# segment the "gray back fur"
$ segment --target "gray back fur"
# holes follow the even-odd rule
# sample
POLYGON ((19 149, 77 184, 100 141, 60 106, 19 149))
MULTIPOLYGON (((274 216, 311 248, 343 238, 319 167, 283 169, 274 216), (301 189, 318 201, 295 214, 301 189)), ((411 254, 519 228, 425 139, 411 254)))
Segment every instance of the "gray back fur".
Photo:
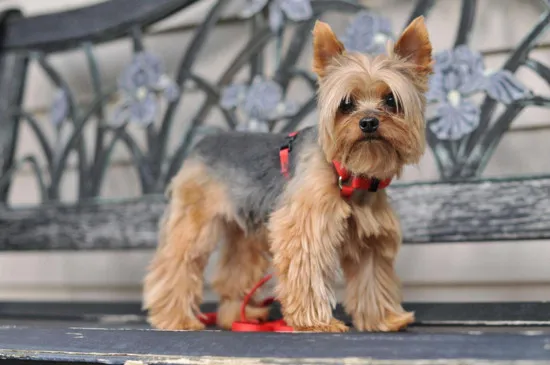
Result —
MULTIPOLYGON (((229 193, 238 215, 239 223, 248 230, 253 230, 266 221, 270 213, 274 210, 288 180, 281 173, 279 150, 287 138, 287 134, 265 133, 228 132, 205 136, 195 147, 190 158, 200 160, 210 169, 210 173, 228 187, 229 193)), ((317 143, 317 127, 308 127, 301 130, 293 141, 289 164, 290 178, 294 175, 297 160, 301 148, 312 143, 317 143)))

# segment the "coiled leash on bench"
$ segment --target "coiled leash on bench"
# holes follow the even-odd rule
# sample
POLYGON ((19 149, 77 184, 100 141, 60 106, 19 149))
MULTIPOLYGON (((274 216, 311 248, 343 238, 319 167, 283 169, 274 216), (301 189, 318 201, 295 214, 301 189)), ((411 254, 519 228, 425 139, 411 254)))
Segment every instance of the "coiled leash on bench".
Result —
MULTIPOLYGON (((235 332, 293 332, 292 327, 288 326, 284 320, 266 321, 262 322, 255 320, 247 320, 246 315, 246 308, 256 291, 273 277, 271 273, 260 280, 246 295, 241 306, 240 317, 241 315, 240 321, 235 321, 232 325, 231 330, 235 332)), ((217 322, 217 312, 210 312, 208 313, 203 313, 202 317, 200 318, 201 322, 207 326, 214 326, 217 322)), ((268 307, 274 302, 274 298, 270 297, 261 302, 263 307, 268 307)))

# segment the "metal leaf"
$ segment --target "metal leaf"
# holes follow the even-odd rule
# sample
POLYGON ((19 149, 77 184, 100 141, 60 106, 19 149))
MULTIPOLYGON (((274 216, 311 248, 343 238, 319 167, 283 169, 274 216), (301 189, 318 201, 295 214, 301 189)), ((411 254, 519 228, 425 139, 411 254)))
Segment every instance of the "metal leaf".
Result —
POLYGON ((272 1, 269 5, 269 25, 272 32, 276 33, 282 28, 284 23, 284 19, 283 12, 278 2, 276 1, 272 1))
POLYGON ((438 110, 439 119, 429 125, 429 127, 439 140, 457 140, 470 133, 476 129, 479 125, 480 113, 479 107, 469 100, 461 99, 455 103, 455 105, 446 102, 439 105, 438 110))
POLYGON ((258 13, 265 7, 269 0, 248 0, 246 5, 243 9, 240 14, 241 17, 245 18, 249 18, 258 13))
POLYGON ((312 18, 313 12, 310 0, 276 0, 273 2, 278 2, 280 7, 287 17, 293 21, 302 21, 312 18))
POLYGON ((224 109, 229 110, 234 108, 238 106, 239 104, 244 98, 246 96, 247 86, 243 84, 239 84, 235 83, 236 84, 231 84, 224 88, 221 93, 220 102, 220 106, 224 109))
POLYGON ((50 113, 50 121, 54 126, 58 126, 62 124, 66 119, 69 113, 69 106, 68 95, 64 89, 58 89, 54 95, 52 106, 50 113))
POLYGON ((375 54, 380 54, 385 53, 387 41, 394 38, 391 28, 391 23, 388 19, 367 11, 362 11, 355 17, 346 29, 343 41, 346 50, 364 53, 375 54))
POLYGON ((275 111, 282 98, 282 88, 276 82, 269 80, 264 80, 258 77, 253 82, 248 90, 246 97, 243 104, 243 109, 250 119, 268 120, 270 115, 275 111))
POLYGON ((505 104, 509 104, 515 101, 523 99, 531 95, 531 93, 509 70, 502 70, 489 74, 485 79, 485 90, 490 97, 505 104))

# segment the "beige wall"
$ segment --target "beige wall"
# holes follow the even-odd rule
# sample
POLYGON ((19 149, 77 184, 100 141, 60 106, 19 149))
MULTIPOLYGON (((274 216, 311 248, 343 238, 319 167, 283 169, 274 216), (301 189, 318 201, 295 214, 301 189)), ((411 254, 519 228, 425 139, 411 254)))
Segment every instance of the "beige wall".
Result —
MULTIPOLYGON (((398 269, 405 286, 406 300, 517 300, 550 299, 550 245, 546 242, 522 242, 457 245, 405 246, 399 258, 398 269)), ((139 299, 141 277, 151 252, 125 252, 117 253, 96 252, 92 253, 4 253, 0 255, 0 299, 124 299, 139 299)), ((550 149, 547 111, 533 108, 522 114, 501 144, 486 171, 486 176, 498 176, 550 172, 550 149), (527 127, 543 127, 534 131, 527 127)), ((514 47, 528 31, 541 13, 540 1, 500 0, 481 0, 479 4, 476 26, 471 45, 480 50, 491 50, 514 47)), ((246 27, 240 23, 217 28, 207 43, 195 70, 201 75, 213 81, 221 73, 230 56, 237 53, 247 39, 246 27)), ((440 0, 427 22, 436 51, 450 47, 456 30, 461 2, 456 0, 440 0)), ((121 149, 115 152, 116 163, 107 177, 101 194, 108 197, 130 197, 139 194, 134 172, 128 163, 128 155, 121 149)), ((85 102, 92 96, 85 60, 81 52, 69 52, 52 57, 52 62, 85 102)), ((146 40, 146 47, 163 57, 169 70, 173 71, 182 52, 192 35, 188 30, 175 33, 153 35, 146 40)), ((129 42, 120 41, 98 47, 96 51, 105 85, 112 84, 121 69, 129 61, 130 51, 129 42)), ((52 98, 52 87, 38 68, 32 64, 25 97, 26 107, 44 118, 52 98)), ((9 1, 3 0, 0 6, 20 4, 28 15, 74 7, 96 2, 92 0, 29 0, 9 1)), ((396 31, 408 16, 413 2, 409 0, 366 1, 393 19, 396 31)), ((32 204, 37 201, 36 188, 27 170, 21 172, 10 200, 15 204, 32 204)), ((203 1, 192 9, 160 24, 156 29, 164 29, 200 21, 208 6, 208 1, 203 1)), ((428 153, 420 165, 407 170, 404 180, 430 180, 438 178, 432 156, 428 153)), ((182 130, 202 96, 191 91, 180 109, 176 130, 182 130)), ((531 73, 522 71, 519 77, 535 91, 548 95, 548 86, 531 73)), ((69 172, 64 182, 63 199, 69 201, 75 198, 75 173, 69 172)), ((37 150, 28 132, 23 131, 19 156, 37 150)), ((342 16, 329 16, 329 20, 336 30, 343 30, 346 24, 342 16)), ((506 55, 498 55, 486 58, 487 67, 498 67, 506 55)), ((537 51, 536 58, 550 65, 548 51, 537 51)), ((239 0, 232 0, 231 8, 238 8, 239 0)), ((299 97, 301 89, 297 88, 292 92, 299 97)), ((306 56, 302 61, 305 66, 309 61, 306 56)), ((315 122, 314 114, 307 122, 315 122)), ((550 40, 547 34, 543 41, 550 40)), ((133 133, 140 134, 135 127, 133 133)))

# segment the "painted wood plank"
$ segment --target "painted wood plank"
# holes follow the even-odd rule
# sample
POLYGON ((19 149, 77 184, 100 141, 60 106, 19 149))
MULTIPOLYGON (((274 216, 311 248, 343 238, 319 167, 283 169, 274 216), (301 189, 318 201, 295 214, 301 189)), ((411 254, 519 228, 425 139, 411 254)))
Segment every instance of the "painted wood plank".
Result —
POLYGON ((423 364, 450 364, 462 359, 461 364, 498 363, 502 361, 548 361, 550 357, 550 334, 468 333, 416 333, 411 331, 388 334, 351 333, 347 334, 288 334, 266 333, 234 333, 221 331, 179 332, 127 329, 95 329, 75 327, 44 326, 6 326, 0 328, 0 358, 7 360, 23 359, 28 360, 81 361, 120 364, 130 360, 146 363, 213 364, 221 363, 256 364, 291 364, 316 363, 341 364, 343 359, 354 360, 353 364, 373 364, 373 361, 392 360, 392 364, 424 360, 423 364))
MULTIPOLYGON (((429 183, 395 186, 390 189, 389 194, 402 222, 405 243, 440 243, 447 242, 525 240, 550 238, 550 176, 530 179, 477 181, 458 183, 429 183)), ((165 206, 165 199, 161 196, 147 196, 138 200, 116 201, 95 201, 74 206, 66 205, 46 205, 31 209, 0 209, 0 250, 62 250, 149 249, 156 246, 157 222, 165 206)))

